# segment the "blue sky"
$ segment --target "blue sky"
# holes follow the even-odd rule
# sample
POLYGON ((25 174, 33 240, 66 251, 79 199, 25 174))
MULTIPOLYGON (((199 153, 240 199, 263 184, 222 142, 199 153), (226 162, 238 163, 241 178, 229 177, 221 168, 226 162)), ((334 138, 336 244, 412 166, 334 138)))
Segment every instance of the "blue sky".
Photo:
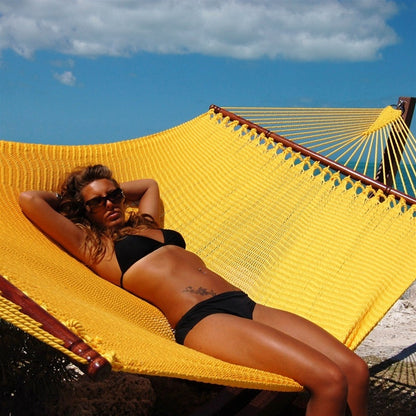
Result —
POLYGON ((139 137, 175 126, 207 111, 210 104, 222 106, 343 107, 381 107, 396 103, 398 96, 416 96, 416 51, 415 38, 416 2, 412 0, 232 0, 227 2, 214 0, 83 0, 63 2, 59 0, 0 0, 0 138, 4 140, 58 144, 103 143, 139 137))

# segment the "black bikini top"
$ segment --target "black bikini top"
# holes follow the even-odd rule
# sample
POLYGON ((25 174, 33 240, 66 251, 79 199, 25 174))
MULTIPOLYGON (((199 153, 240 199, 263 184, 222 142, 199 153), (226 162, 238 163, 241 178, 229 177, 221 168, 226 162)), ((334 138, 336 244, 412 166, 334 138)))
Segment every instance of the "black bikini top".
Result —
POLYGON ((116 257, 120 268, 123 274, 137 261, 161 247, 169 245, 173 245, 186 248, 186 244, 182 235, 178 232, 174 230, 169 230, 161 229, 163 235, 164 243, 149 237, 141 235, 127 235, 119 240, 115 241, 114 246, 116 257))

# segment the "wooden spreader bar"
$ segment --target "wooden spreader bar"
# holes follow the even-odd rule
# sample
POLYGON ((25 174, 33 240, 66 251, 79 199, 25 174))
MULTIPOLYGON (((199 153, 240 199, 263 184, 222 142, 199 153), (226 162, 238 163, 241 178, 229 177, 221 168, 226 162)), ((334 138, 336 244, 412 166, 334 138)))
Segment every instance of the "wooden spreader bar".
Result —
POLYGON ((42 329, 64 342, 63 346, 73 353, 87 360, 88 365, 82 365, 77 360, 76 364, 86 373, 95 380, 104 378, 111 370, 111 365, 107 360, 94 350, 79 337, 72 332, 58 320, 49 313, 2 276, 0 276, 0 289, 2 296, 20 307, 21 312, 25 314, 41 324, 42 329))

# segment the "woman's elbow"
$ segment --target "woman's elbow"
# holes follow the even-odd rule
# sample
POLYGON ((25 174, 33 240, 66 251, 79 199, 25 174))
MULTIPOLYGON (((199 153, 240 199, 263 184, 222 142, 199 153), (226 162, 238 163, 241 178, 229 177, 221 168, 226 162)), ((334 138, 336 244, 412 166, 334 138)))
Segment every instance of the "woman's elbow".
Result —
POLYGON ((31 191, 24 191, 19 194, 18 202, 20 206, 22 209, 23 210, 30 205, 33 200, 33 192, 31 191))
POLYGON ((40 195, 40 192, 36 191, 25 191, 20 193, 18 200, 18 202, 23 212, 27 215, 35 211, 39 210, 43 208, 42 200, 46 200, 40 195))

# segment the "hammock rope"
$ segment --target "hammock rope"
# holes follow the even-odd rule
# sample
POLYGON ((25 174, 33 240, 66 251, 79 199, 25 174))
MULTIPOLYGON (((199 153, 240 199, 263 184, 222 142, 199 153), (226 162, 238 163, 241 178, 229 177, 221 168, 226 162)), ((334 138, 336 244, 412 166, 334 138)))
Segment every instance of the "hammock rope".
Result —
POLYGON ((414 162, 416 158, 416 139, 403 119, 401 110, 389 106, 382 109, 362 109, 292 108, 227 107, 226 110, 276 133, 332 160, 372 178, 384 183, 389 183, 385 171, 395 171, 397 166, 397 176, 393 176, 391 186, 407 195, 414 197, 416 193, 416 171, 414 162), (379 167, 383 161, 385 168, 378 177, 379 167))
POLYGON ((83 365, 87 365, 88 361, 73 353, 63 346, 64 342, 60 339, 51 335, 48 331, 43 330, 40 323, 32 319, 26 314, 22 313, 17 305, 2 296, 0 291, 0 303, 1 317, 6 321, 21 329, 28 334, 35 337, 42 342, 62 352, 73 360, 78 362, 83 365))
MULTIPOLYGON (((110 165, 120 182, 145 177, 154 177, 160 185, 164 208, 164 227, 176 229, 184 235, 189 249, 202 257, 208 266, 261 303, 291 311, 309 319, 326 329, 351 349, 355 349, 415 278, 416 206, 327 167, 247 125, 243 126, 213 109, 182 125, 147 137, 102 145, 56 146, 0 141, 0 269, 0 273, 61 323, 66 325, 110 362, 114 370, 189 379, 238 387, 298 392, 302 387, 292 380, 279 375, 222 362, 175 343, 172 330, 159 310, 96 275, 49 240, 22 215, 17 202, 20 191, 30 189, 57 190, 63 178, 75 167, 95 163, 110 165)), ((10 307, 0 302, 0 317, 10 321, 10 307)), ((44 342, 60 345, 56 340, 43 338, 44 342)))

